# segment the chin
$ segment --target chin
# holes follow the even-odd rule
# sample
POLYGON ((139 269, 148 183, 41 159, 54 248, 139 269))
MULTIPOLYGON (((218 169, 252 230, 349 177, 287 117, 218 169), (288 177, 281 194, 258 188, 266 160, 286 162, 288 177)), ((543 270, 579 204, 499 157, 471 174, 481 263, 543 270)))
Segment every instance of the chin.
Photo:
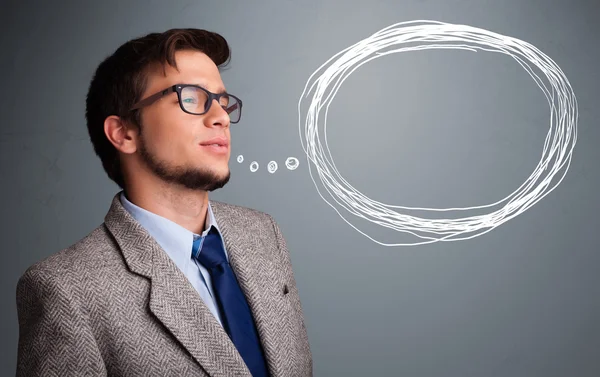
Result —
POLYGON ((225 186, 228 182, 230 178, 230 174, 229 169, 226 174, 222 175, 219 176, 206 185, 205 190, 208 191, 213 191, 221 188, 225 186))
POLYGON ((225 166, 221 167, 210 168, 206 170, 210 172, 210 174, 217 179, 223 179, 227 178, 230 174, 230 170, 228 165, 225 166))
POLYGON ((222 187, 227 184, 230 178, 230 171, 227 165, 224 169, 207 168, 201 169, 203 168, 180 169, 168 172, 158 170, 156 171, 157 175, 167 182, 175 183, 192 190, 213 191, 222 187))

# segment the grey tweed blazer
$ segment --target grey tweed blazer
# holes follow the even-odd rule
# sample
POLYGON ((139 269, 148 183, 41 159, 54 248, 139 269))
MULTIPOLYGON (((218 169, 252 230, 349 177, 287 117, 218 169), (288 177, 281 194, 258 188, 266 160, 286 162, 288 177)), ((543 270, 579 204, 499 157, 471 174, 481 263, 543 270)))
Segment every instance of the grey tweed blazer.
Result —
MULTIPOLYGON (((19 326, 17 376, 250 376, 248 369, 234 345, 185 276, 157 243, 122 206, 117 193, 103 224, 75 244, 38 262, 27 269, 17 283, 16 296, 19 326)), ((279 228, 270 215, 252 209, 211 201, 211 205, 224 239, 231 264, 253 313, 270 372, 272 377, 312 376, 312 360, 300 301, 287 247, 279 228)))

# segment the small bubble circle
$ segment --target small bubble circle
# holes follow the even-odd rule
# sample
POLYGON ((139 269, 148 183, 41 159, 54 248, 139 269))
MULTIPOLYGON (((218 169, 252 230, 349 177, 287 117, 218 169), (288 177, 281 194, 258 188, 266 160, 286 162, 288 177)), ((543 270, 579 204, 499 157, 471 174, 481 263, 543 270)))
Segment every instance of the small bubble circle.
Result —
POLYGON ((268 172, 272 174, 275 173, 278 168, 278 166, 276 162, 274 161, 270 161, 267 167, 268 172))
POLYGON ((286 167, 290 170, 294 170, 299 166, 299 162, 297 158, 293 157, 288 157, 286 160, 286 167))

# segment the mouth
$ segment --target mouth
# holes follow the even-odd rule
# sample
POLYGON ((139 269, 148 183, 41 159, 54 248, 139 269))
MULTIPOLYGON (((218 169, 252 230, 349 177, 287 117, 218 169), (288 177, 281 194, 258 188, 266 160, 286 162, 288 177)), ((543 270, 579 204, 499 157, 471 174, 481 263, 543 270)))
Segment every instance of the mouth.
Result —
POLYGON ((226 154, 229 150, 229 141, 224 138, 217 138, 211 139, 200 143, 200 147, 207 151, 218 154, 226 154))

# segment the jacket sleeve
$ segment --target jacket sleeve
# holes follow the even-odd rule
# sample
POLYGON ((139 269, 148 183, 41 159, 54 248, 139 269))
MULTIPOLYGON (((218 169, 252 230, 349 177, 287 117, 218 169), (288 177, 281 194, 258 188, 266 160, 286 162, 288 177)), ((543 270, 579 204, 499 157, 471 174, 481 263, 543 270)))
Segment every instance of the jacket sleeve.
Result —
POLYGON ((19 334, 16 376, 65 376, 106 376, 106 369, 87 317, 80 303, 84 298, 77 297, 69 286, 49 272, 40 268, 31 267, 22 275, 17 284, 16 297, 19 327, 19 334))

